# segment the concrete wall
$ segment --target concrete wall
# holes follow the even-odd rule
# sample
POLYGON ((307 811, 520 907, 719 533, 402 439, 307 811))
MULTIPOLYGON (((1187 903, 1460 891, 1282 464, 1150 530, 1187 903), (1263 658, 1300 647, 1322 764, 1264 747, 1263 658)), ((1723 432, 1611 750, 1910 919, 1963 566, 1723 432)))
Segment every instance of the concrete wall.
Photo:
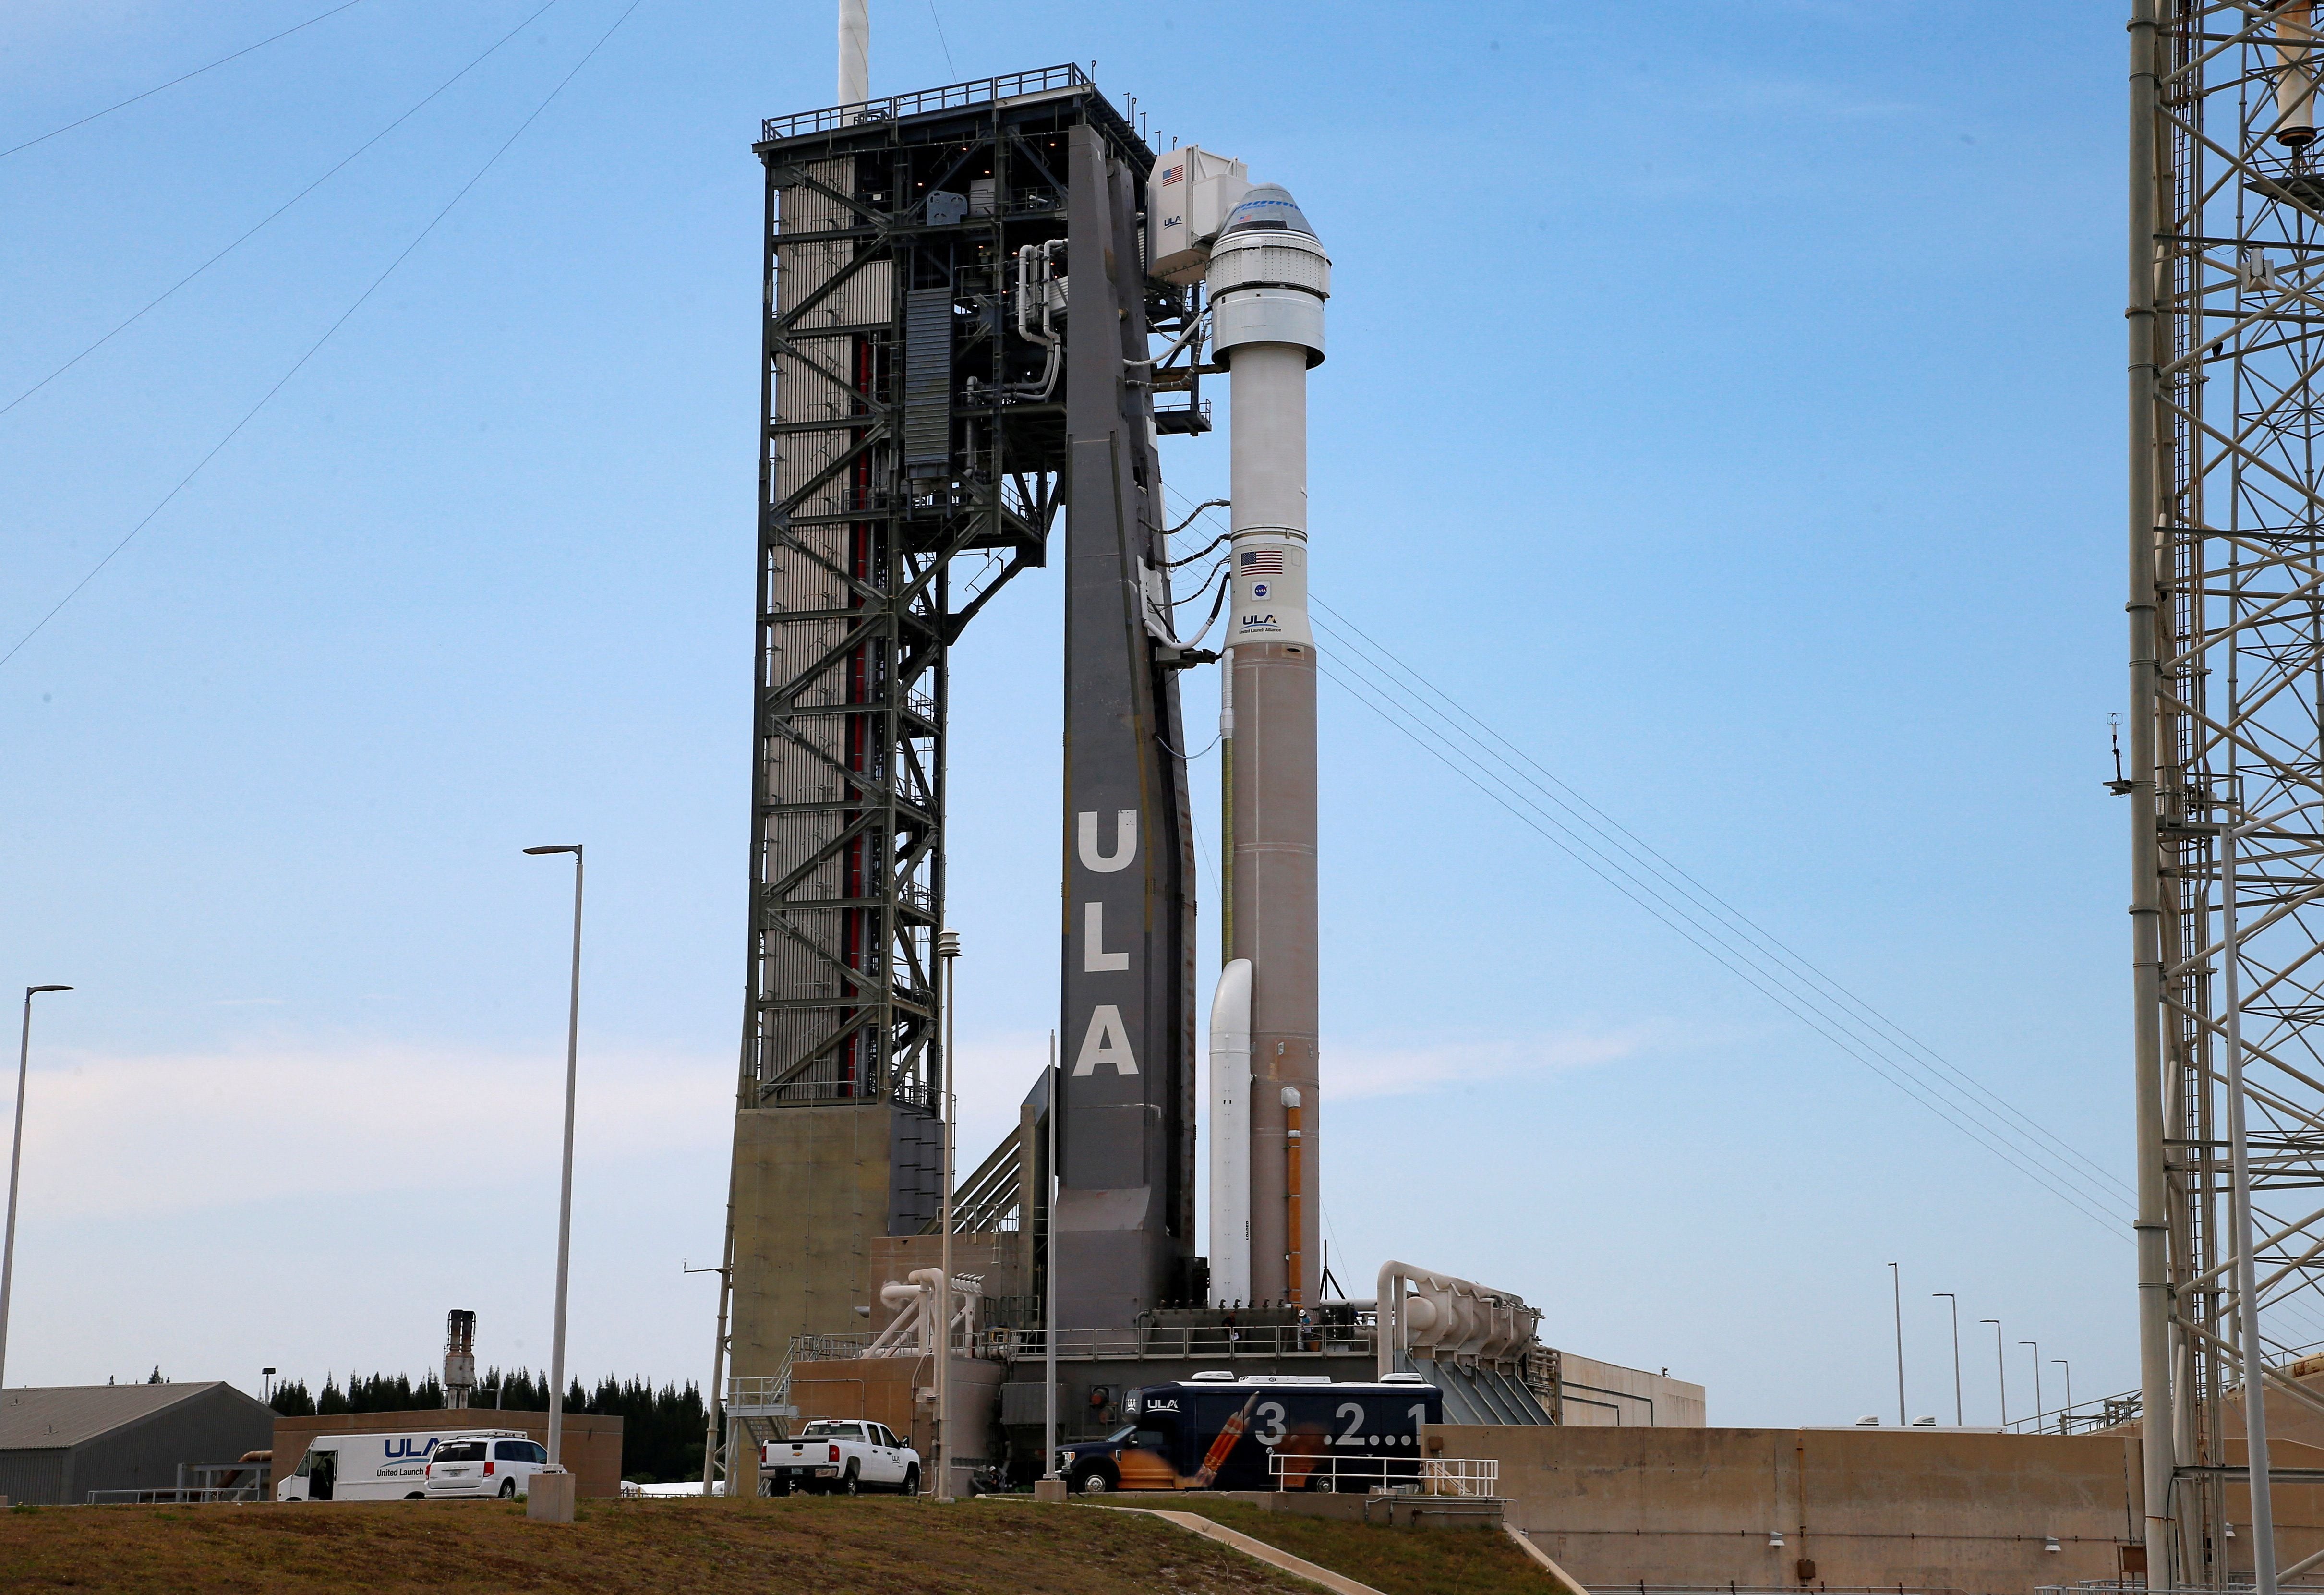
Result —
POLYGON ((1436 1425, 1423 1443, 1442 1456, 1498 1459, 1509 1521, 1586 1586, 1737 1585, 1917 1588, 2025 1595, 2037 1586, 2116 1577, 2119 1547, 2133 1541, 2141 1514, 2137 1439, 2120 1435, 2064 1437, 1914 1431, 1436 1425))
POLYGON ((1564 1424, 1578 1426, 1703 1426, 1708 1419, 1705 1387, 1650 1371, 1614 1365, 1561 1351, 1559 1363, 1564 1424))
MULTIPOLYGON (((793 1364, 791 1395, 800 1415, 791 1428, 817 1417, 862 1419, 883 1423, 905 1439, 933 1466, 934 1446, 933 1358, 906 1357, 802 1361, 793 1364)), ((1000 1362, 955 1356, 951 1365, 954 1453, 961 1463, 997 1461, 1006 1453, 998 1428, 999 1389, 1007 1371, 1000 1362)))
MULTIPOLYGON (((1031 1270, 1025 1256, 1028 1242, 1017 1231, 954 1234, 953 1244, 954 1274, 982 1277, 983 1295, 995 1298, 1019 1296, 1032 1292, 1031 1270)), ((879 1299, 879 1291, 888 1283, 903 1283, 913 1270, 939 1267, 942 1249, 941 1235, 917 1235, 907 1237, 874 1237, 867 1246, 869 1266, 862 1305, 868 1308, 868 1316, 857 1319, 857 1329, 882 1330, 899 1314, 879 1299)))
MULTIPOLYGON (((548 1413, 471 1407, 464 1410, 441 1409, 276 1418, 273 1432, 273 1477, 277 1485, 295 1470, 311 1441, 319 1435, 422 1433, 442 1436, 470 1431, 511 1430, 546 1444, 548 1413)), ((578 1475, 577 1491, 583 1497, 614 1497, 620 1495, 623 1420, 617 1416, 567 1415, 563 1420, 563 1464, 578 1475)))
POLYGON ((887 1103, 746 1109, 737 1113, 733 1166, 735 1246, 731 1326, 731 1373, 737 1378, 769 1377, 781 1371, 794 1334, 856 1334, 867 1326, 853 1308, 877 1293, 869 1242, 886 1232, 890 1201, 892 1110, 887 1103))

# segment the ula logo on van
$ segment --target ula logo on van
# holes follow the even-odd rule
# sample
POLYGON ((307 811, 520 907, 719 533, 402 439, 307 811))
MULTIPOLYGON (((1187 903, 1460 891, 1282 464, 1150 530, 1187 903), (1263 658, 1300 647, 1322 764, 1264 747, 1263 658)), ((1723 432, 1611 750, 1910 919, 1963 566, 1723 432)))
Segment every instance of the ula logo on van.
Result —
POLYGON ((400 1439, 389 1439, 385 1444, 384 1457, 391 1461, 402 1458, 421 1459, 429 1455, 438 1443, 435 1437, 429 1437, 422 1443, 417 1443, 410 1437, 400 1439))
POLYGON ((1154 1400, 1147 1403, 1146 1410, 1149 1412, 1167 1412, 1176 1413, 1179 1409, 1177 1401, 1173 1398, 1168 1400, 1154 1400))

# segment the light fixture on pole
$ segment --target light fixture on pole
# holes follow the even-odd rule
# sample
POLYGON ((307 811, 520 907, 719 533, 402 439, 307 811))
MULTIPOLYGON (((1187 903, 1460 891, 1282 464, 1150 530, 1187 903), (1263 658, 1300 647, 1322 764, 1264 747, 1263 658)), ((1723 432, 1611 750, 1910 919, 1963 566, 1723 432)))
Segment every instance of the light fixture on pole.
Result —
POLYGON ((1045 1480, 1057 1480, 1057 1424, 1056 1315, 1058 1258, 1056 1220, 1057 1185, 1057 1136, 1061 1108, 1061 1078, 1057 1058, 1056 1034, 1053 1028, 1049 1037, 1048 1119, 1047 1172, 1041 1191, 1047 1222, 1043 1325, 1045 1382, 1045 1480))
POLYGON ((1965 1426, 1960 1367, 1957 1296, 1954 1292, 1932 1293, 1932 1299, 1941 1297, 1948 1300, 1950 1310, 1952 1338, 1953 1365, 1956 1391, 1956 1427, 1965 1426))
POLYGON ((1901 1314, 1901 1270, 1898 1263, 1891 1261, 1887 1266, 1892 1269, 1892 1293, 1894 1306, 1898 1400, 1899 1427, 1908 1426, 1901 1314))
POLYGON ((2044 1408, 2041 1392, 2040 1369, 2041 1363, 2037 1341, 2024 1341, 2017 1343, 2032 1348, 2034 1354, 2034 1369, 2036 1395, 2036 1411, 2034 1418, 2034 1433, 2040 1433, 2044 1408))
POLYGON ((938 935, 936 948, 943 970, 945 1036, 941 1051, 941 1111, 943 1118, 941 1240, 936 1351, 937 1501, 951 1502, 951 1429, 950 1419, 953 1296, 953 1263, 955 1093, 954 1090, 957 963, 961 949, 958 933, 947 929, 938 935))
POLYGON ((268 1367, 262 1369, 265 1404, 271 1405, 272 1379, 278 1369, 272 1367, 268 1367))
POLYGON ((576 1092, 577 1081, 577 1032, 584 871, 583 845, 559 844, 523 849, 528 855, 572 854, 576 864, 568 1027, 567 1065, 565 1100, 561 1181, 548 1432, 548 1461, 550 1467, 560 1468, 567 1331, 576 1092))
POLYGON ((70 986, 51 984, 29 987, 25 990, 9 1183, 5 1245, 0 1245, 0 1386, 5 1386, 5 1362, 13 1279, 13 1258, 15 1233, 24 1108, 28 1077, 29 1034, 32 999, 36 994, 73 990, 70 986))
POLYGON ((2068 1433, 2068 1421, 2073 1407, 2070 1382, 2070 1363, 2069 1360, 2056 1359, 2050 1360, 2064 1369, 2065 1388, 2065 1405, 2060 1415, 2059 1434, 2063 1434, 2068 1433))
POLYGON ((1997 1334, 1997 1363, 1998 1380, 2001 1423, 2004 1428, 2007 1427, 2006 1378, 2006 1360, 2001 1321, 1997 1319, 1980 1319, 1980 1323, 1993 1324, 1997 1334))

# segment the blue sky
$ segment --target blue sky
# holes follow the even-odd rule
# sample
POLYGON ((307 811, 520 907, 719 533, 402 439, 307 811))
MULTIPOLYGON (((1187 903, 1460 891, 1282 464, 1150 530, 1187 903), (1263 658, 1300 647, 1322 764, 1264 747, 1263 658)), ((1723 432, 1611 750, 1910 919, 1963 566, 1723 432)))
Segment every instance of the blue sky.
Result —
MULTIPOLYGON (((448 1306, 477 1308, 485 1361, 545 1360, 568 872, 519 848, 581 838, 591 847, 573 1367, 671 1378, 706 1374, 712 1293, 678 1269, 718 1248, 742 957, 760 179, 756 119, 830 100, 830 6, 645 0, 521 138, 271 401, 0 674, 0 982, 72 982, 38 1017, 10 1376, 29 1382, 429 1367, 448 1306)), ((1233 154, 1294 191, 1335 259, 1330 360, 1311 380, 1315 595, 1902 1028, 2115 1172, 2128 1166, 2124 816, 2100 787, 2121 676, 2120 27, 2095 13, 1914 3, 1626 8, 1527 5, 1120 5, 900 0, 874 6, 875 93, 1076 58, 1171 135, 1233 154)), ((1835 1422, 1895 1408, 1887 1261, 1903 1264, 1911 1407, 1951 1417, 1944 1289, 1961 1293, 1970 1419, 1996 1407, 1991 1330, 2005 1321, 2012 1412, 2025 1410, 2035 1338, 2088 1397, 2133 1382, 2130 1249, 1850 1060, 1496 807, 1344 691, 1323 703, 1326 1217, 1348 1284, 1395 1256, 1525 1293, 1556 1345, 1703 1380, 1715 1423, 1835 1422)), ((630 0, 565 0, 229 256, 0 419, 0 651, 14 645, 293 365, 603 35, 630 0)), ((0 161, 1 406, 338 162, 539 7, 541 0, 365 0, 273 45, 0 161)), ((963 935, 964 1156, 1010 1120, 1055 1024, 1058 596, 1054 569, 1025 577, 980 619, 955 656, 951 916, 963 935)), ((23 0, 0 46, 0 148, 34 137, 324 11, 324 0, 23 0)), ((1224 436, 1168 442, 1164 469, 1190 502, 1225 487, 1224 436)), ((1208 724, 1216 686, 1197 672, 1188 718, 1208 724)))

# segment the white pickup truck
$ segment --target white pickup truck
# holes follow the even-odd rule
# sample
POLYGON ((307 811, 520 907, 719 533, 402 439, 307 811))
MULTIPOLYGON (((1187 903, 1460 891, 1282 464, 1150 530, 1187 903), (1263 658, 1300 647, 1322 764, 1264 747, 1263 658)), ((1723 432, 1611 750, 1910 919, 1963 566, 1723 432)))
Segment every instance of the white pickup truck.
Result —
POLYGON ((853 1495, 865 1489, 886 1489, 907 1494, 918 1494, 921 1471, 918 1453, 881 1424, 853 1420, 814 1420, 791 1439, 766 1443, 761 1452, 761 1477, 770 1494, 785 1497, 796 1489, 853 1495))

